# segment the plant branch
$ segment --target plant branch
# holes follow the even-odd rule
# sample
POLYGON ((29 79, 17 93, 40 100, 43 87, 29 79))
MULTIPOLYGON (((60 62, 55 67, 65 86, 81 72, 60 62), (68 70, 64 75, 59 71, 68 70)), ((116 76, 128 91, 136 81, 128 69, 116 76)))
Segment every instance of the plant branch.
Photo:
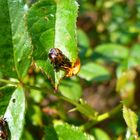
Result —
MULTIPOLYGON (((122 106, 122 104, 120 104, 109 112, 107 112, 96 117, 95 118, 95 114, 92 112, 90 111, 92 110, 87 110, 85 111, 85 109, 79 102, 72 100, 64 96, 62 96, 59 92, 53 95, 56 96, 61 99, 70 103, 75 106, 78 111, 82 113, 86 116, 90 119, 92 120, 88 122, 82 126, 80 127, 86 130, 90 128, 96 124, 106 119, 111 117, 119 111, 120 111, 120 110, 122 106), (87 112, 86 111, 88 111, 88 113, 84 113, 82 112, 87 112)), ((24 87, 34 89, 34 90, 38 90, 43 92, 50 91, 47 93, 52 93, 52 92, 49 88, 45 87, 43 88, 30 85, 22 83, 24 87)), ((20 83, 19 82, 9 81, 11 80, 0 79, 0 83, 1 82, 8 84, 16 85, 20 83)))
MULTIPOLYGON (((88 114, 84 113, 85 116, 88 116, 86 117, 92 120, 90 121, 84 125, 84 129, 88 129, 94 125, 106 119, 111 117, 115 114, 121 109, 122 105, 123 104, 119 104, 119 105, 109 112, 102 114, 96 117, 94 116, 95 114, 89 110, 88 112, 89 112, 88 114)), ((62 96, 59 92, 53 95, 56 96, 61 99, 70 103, 75 106, 78 111, 82 113, 86 111, 85 110, 82 106, 81 104, 76 101, 70 99, 64 96, 62 96), (79 107, 80 106, 82 107, 79 107)), ((42 88, 38 87, 25 84, 23 84, 25 87, 30 88, 44 92, 49 91, 49 93, 51 93, 50 89, 46 88, 42 88)))
POLYGON ((3 83, 8 84, 17 85, 19 82, 12 81, 4 79, 0 79, 0 82, 3 83))
POLYGON ((92 120, 88 122, 82 126, 81 127, 82 129, 87 130, 89 129, 98 123, 112 117, 121 110, 122 106, 122 104, 120 104, 114 108, 109 112, 107 112, 98 116, 96 119, 97 120, 92 120))

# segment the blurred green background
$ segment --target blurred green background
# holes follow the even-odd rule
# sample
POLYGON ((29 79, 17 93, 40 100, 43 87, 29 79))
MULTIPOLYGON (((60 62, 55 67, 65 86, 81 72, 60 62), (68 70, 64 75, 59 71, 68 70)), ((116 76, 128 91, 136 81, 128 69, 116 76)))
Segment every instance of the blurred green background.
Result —
MULTIPOLYGON (((59 90, 64 96, 77 101, 80 97, 84 100, 94 109, 99 113, 104 113, 112 110, 115 106, 119 105, 122 101, 135 111, 139 116, 140 112, 140 41, 140 0, 78 0, 79 6, 79 15, 77 21, 77 34, 79 54, 81 62, 81 69, 78 75, 69 79, 64 79, 60 85, 59 90)), ((45 92, 52 93, 53 91, 49 81, 46 80, 38 70, 34 70, 31 68, 29 75, 25 81, 31 84, 43 87, 48 87, 48 91, 43 92, 29 89, 30 95, 27 91, 27 106, 28 108, 26 116, 26 124, 23 136, 24 139, 40 139, 43 135, 44 131, 43 126, 52 124, 54 120, 58 119, 78 126, 87 122, 88 120, 85 116, 76 111, 74 112, 67 112, 74 107, 67 102, 65 102, 55 96, 45 93, 45 92)), ((97 140, 122 140, 126 139, 127 129, 126 125, 123 119, 121 108, 115 115, 108 119, 99 123, 87 130, 88 133, 94 135, 97 140)), ((26 1, 31 5, 34 1, 26 1)))

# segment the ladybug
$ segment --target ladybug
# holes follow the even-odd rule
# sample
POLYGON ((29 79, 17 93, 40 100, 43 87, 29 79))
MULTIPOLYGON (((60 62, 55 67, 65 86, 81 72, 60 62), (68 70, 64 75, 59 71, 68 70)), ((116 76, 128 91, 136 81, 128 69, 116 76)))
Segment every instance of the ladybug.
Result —
POLYGON ((68 58, 62 53, 62 51, 57 48, 54 48, 50 49, 50 50, 48 55, 51 62, 51 64, 53 64, 56 71, 61 70, 59 69, 66 71, 66 75, 64 76, 69 77, 76 75, 79 71, 80 69, 80 61, 79 57, 73 65, 68 58))
POLYGON ((54 48, 50 49, 50 50, 48 55, 51 62, 54 66, 55 70, 58 71, 60 69, 65 70, 70 67, 71 67, 71 63, 67 57, 62 53, 62 51, 57 48, 54 48))
POLYGON ((8 138, 7 124, 7 122, 5 118, 0 118, 0 140, 7 140, 8 138))

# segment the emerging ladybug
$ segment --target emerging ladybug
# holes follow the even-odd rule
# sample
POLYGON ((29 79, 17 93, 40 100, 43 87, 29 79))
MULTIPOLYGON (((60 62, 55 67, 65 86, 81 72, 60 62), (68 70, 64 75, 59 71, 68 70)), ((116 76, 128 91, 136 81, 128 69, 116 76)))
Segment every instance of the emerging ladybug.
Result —
POLYGON ((67 57, 61 52, 63 51, 61 51, 57 48, 52 48, 51 50, 50 48, 49 54, 50 55, 48 55, 51 62, 54 66, 54 67, 56 70, 57 71, 60 69, 64 70, 70 67, 71 67, 71 63, 67 57))
POLYGON ((7 124, 6 119, 4 118, 0 118, 0 140, 7 140, 8 138, 7 124))
POLYGON ((51 50, 50 48, 49 54, 50 55, 48 55, 51 62, 53 64, 56 71, 61 70, 59 69, 66 71, 66 77, 70 77, 77 74, 79 72, 80 68, 80 62, 79 57, 73 65, 68 58, 61 52, 63 51, 61 51, 57 48, 52 48, 51 50))

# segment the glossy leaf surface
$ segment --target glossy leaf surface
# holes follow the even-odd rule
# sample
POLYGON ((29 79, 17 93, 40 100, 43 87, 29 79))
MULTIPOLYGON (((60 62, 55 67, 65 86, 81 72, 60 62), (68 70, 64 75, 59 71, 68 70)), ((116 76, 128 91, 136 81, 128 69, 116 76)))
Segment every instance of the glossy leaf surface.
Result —
POLYGON ((60 84, 59 89, 62 95, 73 100, 77 100, 81 97, 82 93, 82 89, 80 85, 77 81, 73 80, 64 80, 63 82, 62 80, 61 86, 60 84))
POLYGON ((106 133, 101 129, 97 128, 93 128, 91 131, 91 133, 95 138, 97 140, 111 140, 107 133, 106 133))
POLYGON ((77 2, 74 0, 68 0, 66 1, 62 0, 58 1, 52 0, 42 0, 33 5, 29 12, 27 16, 27 21, 28 29, 30 33, 32 41, 34 48, 33 56, 36 64, 39 68, 41 68, 44 73, 49 77, 56 88, 59 83, 60 79, 65 76, 65 72, 60 70, 57 72, 55 71, 53 66, 48 58, 48 54, 50 49, 53 48, 59 48, 62 52, 72 63, 76 61, 77 57, 77 52, 76 31, 76 22, 78 6, 77 2))
POLYGON ((94 137, 91 136, 86 134, 87 133, 84 133, 77 127, 71 125, 65 124, 56 124, 54 127, 53 129, 53 127, 48 129, 45 129, 50 133, 46 135, 47 137, 46 136, 45 140, 49 139, 50 140, 55 140, 52 138, 55 138, 57 140, 94 140, 94 137), (52 132, 52 136, 51 134, 52 132))
POLYGON ((25 24, 25 19, 24 21, 26 11, 27 9, 26 10, 27 5, 24 4, 23 0, 20 1, 16 0, 15 1, 11 0, 7 0, 3 1, 1 0, 0 5, 0 9, 2 14, 0 16, 0 26, 1 30, 0 35, 0 49, 1 53, 0 58, 0 64, 2 75, 5 76, 9 75, 12 77, 16 77, 16 73, 18 76, 18 77, 20 80, 26 76, 27 72, 31 62, 31 49, 32 51, 30 39, 27 32, 25 24))
POLYGON ((82 78, 88 81, 100 81, 109 80, 110 78, 110 74, 108 70, 101 66, 95 63, 90 62, 82 66, 80 71, 78 75, 82 78))
POLYGON ((25 5, 23 0, 19 1, 19 0, 14 1, 12 0, 7 0, 8 4, 9 14, 10 18, 11 30, 13 50, 14 60, 15 68, 19 79, 21 79, 25 77, 26 75, 31 62, 31 53, 32 51, 30 38, 29 38, 26 25, 25 24, 25 14, 27 10, 27 5, 25 5))
POLYGON ((120 45, 116 44, 103 44, 101 45, 100 45, 95 48, 93 56, 97 59, 97 58, 101 58, 106 61, 109 62, 117 62, 117 63, 128 57, 128 53, 129 53, 128 49, 120 45))
POLYGON ((22 87, 18 87, 13 93, 10 100, 9 104, 7 108, 4 116, 6 119, 6 120, 8 123, 9 128, 11 136, 11 139, 14 140, 18 139, 19 140, 22 134, 24 122, 25 108, 25 96, 24 91, 22 87))

